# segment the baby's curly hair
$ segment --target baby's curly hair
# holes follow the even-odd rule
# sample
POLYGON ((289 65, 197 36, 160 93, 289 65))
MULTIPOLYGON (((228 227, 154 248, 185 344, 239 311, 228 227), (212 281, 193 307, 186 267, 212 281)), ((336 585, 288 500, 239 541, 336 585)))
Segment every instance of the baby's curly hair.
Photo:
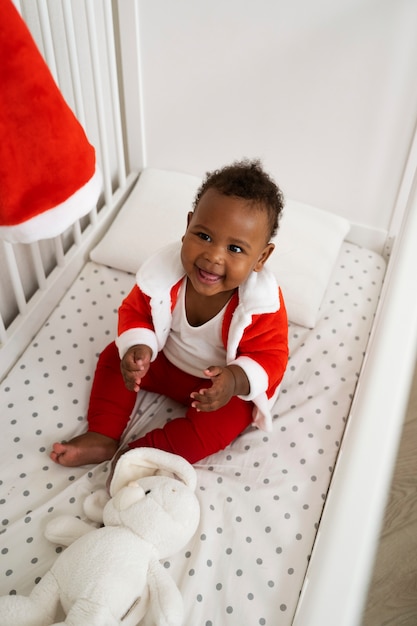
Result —
POLYGON ((238 197, 251 201, 254 206, 262 210, 266 210, 268 214, 269 229, 269 238, 275 237, 278 229, 279 219, 284 207, 284 197, 282 192, 273 180, 263 169, 259 159, 251 160, 245 159, 211 172, 207 172, 204 180, 197 192, 192 208, 195 210, 202 196, 208 189, 213 188, 225 195, 238 197))

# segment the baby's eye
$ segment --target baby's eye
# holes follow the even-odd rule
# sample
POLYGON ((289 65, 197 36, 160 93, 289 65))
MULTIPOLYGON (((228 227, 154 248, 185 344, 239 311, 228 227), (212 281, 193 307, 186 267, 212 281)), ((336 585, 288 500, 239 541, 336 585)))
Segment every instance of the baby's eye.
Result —
POLYGON ((243 251, 243 250, 240 246, 232 244, 230 246, 229 244, 229 249, 231 252, 238 253, 242 253, 243 251))
POLYGON ((203 232, 198 232, 197 235, 200 238, 205 241, 211 241, 211 239, 209 235, 203 232))
POLYGON ((149 495, 151 493, 151 489, 149 489, 145 491, 145 495, 149 495))

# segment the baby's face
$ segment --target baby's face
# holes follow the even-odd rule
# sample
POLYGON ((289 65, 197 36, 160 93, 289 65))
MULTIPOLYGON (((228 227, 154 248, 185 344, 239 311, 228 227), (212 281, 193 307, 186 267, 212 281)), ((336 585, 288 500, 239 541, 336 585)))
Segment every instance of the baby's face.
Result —
POLYGON ((194 212, 189 214, 187 230, 183 238, 181 257, 185 271, 195 290, 201 295, 210 296, 225 292, 232 292, 247 279, 251 272, 259 272, 275 246, 268 242, 268 223, 266 211, 251 206, 249 202, 241 198, 224 195, 210 187, 202 196, 194 212))

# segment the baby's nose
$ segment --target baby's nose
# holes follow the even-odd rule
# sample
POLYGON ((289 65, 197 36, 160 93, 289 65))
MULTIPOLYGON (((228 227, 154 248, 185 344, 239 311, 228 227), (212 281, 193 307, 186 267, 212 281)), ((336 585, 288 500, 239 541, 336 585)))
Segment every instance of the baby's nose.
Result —
POLYGON ((214 246, 210 246, 210 248, 207 252, 206 256, 207 260, 214 264, 222 264, 224 260, 224 252, 225 252, 223 247, 219 245, 212 245, 214 246))

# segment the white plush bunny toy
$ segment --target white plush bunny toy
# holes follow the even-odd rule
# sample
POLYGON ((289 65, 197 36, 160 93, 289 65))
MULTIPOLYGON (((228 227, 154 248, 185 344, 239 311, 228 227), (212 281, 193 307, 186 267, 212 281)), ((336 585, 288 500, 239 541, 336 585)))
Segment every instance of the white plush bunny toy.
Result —
POLYGON ((49 540, 68 546, 29 596, 8 596, 0 598, 0 626, 135 626, 141 624, 163 626, 180 626, 183 622, 183 601, 180 592, 160 560, 176 553, 192 538, 198 525, 200 512, 198 499, 195 494, 196 476, 194 468, 181 457, 153 448, 138 448, 129 451, 120 457, 111 482, 110 497, 104 489, 87 497, 84 507, 87 516, 96 522, 102 522, 105 526, 97 528, 75 517, 61 516, 51 521, 47 526, 45 534, 49 540), (60 604, 66 616, 65 622, 54 622, 60 604))

